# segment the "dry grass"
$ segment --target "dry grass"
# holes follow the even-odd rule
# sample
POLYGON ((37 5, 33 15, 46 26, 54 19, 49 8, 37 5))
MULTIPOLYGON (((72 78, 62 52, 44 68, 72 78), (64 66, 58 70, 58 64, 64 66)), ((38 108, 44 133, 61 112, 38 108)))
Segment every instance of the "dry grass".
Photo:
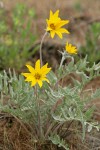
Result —
POLYGON ((32 149, 33 145, 32 147, 31 137, 30 130, 28 126, 28 125, 23 124, 21 121, 10 116, 6 116, 8 115, 6 113, 3 118, 2 117, 2 121, 0 118, 0 150, 32 150, 33 148, 32 149))

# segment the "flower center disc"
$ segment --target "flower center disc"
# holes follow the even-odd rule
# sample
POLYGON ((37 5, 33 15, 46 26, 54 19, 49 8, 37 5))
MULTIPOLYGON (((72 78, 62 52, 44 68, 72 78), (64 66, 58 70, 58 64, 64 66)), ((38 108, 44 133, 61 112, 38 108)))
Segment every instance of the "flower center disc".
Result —
POLYGON ((35 79, 39 80, 41 77, 42 76, 38 73, 37 73, 34 75, 35 79))
POLYGON ((55 25, 54 24, 50 24, 50 26, 54 31, 55 29, 55 25))

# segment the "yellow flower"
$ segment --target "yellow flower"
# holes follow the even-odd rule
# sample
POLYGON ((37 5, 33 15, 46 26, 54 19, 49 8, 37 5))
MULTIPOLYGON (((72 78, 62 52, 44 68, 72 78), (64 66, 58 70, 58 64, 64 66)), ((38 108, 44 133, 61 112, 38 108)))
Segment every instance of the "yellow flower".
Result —
POLYGON ((69 54, 77 54, 77 48, 71 44, 70 45, 67 41, 66 46, 65 48, 66 50, 69 54))
POLYGON ((61 38, 62 38, 62 34, 65 33, 69 34, 69 31, 64 28, 61 27, 64 26, 64 25, 69 23, 69 20, 62 20, 60 19, 62 18, 58 17, 59 13, 59 10, 57 10, 53 15, 53 13, 50 9, 50 15, 49 19, 46 19, 47 25, 46 31, 49 32, 50 32, 51 37, 54 38, 55 34, 56 34, 61 38))
POLYGON ((48 74, 50 72, 51 68, 47 68, 48 63, 47 63, 42 67, 40 69, 40 60, 37 60, 35 66, 35 68, 31 67, 33 66, 27 65, 26 65, 30 72, 31 73, 22 73, 22 75, 26 77, 26 80, 24 80, 30 82, 31 80, 32 84, 31 82, 31 86, 36 86, 34 85, 38 83, 38 84, 41 88, 43 84, 42 81, 47 81, 49 84, 49 81, 46 76, 46 74, 48 74))

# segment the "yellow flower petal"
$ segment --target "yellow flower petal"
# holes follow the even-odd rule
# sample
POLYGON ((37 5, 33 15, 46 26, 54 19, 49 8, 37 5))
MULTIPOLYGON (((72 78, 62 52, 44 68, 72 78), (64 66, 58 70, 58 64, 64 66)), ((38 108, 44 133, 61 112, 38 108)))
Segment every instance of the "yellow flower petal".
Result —
POLYGON ((32 78, 34 77, 30 76, 26 78, 25 81, 32 81, 32 78))
POLYGON ((30 72, 33 73, 35 72, 33 71, 35 71, 33 67, 29 65, 26 65, 30 72))
POLYGON ((53 20, 58 18, 59 12, 59 10, 57 10, 53 15, 53 13, 50 9, 50 16, 49 20, 53 20))
POLYGON ((31 76, 31 73, 20 73, 24 76, 27 77, 31 76))
POLYGON ((58 25, 57 23, 57 28, 59 28, 69 23, 69 20, 62 20, 60 21, 59 21, 58 25))
POLYGON ((48 26, 46 30, 47 32, 53 30, 49 27, 48 26))
POLYGON ((50 9, 50 19, 53 15, 53 13, 50 9))
POLYGON ((31 86, 34 86, 36 84, 36 80, 32 80, 31 86))
POLYGON ((64 33, 65 33, 69 34, 70 32, 64 28, 60 28, 59 31, 59 32, 64 33))
POLYGON ((55 18, 58 18, 59 12, 59 10, 58 10, 54 13, 53 17, 55 18))
POLYGON ((43 78, 43 80, 48 82, 49 84, 50 82, 47 78, 43 78))
POLYGON ((58 31, 56 31, 56 33, 62 40, 62 33, 58 31))
POLYGON ((50 73, 51 68, 47 68, 48 63, 47 63, 41 68, 41 72, 44 72, 42 73, 47 74, 49 71, 50 73))
POLYGON ((35 69, 36 71, 40 70, 40 60, 37 60, 35 65, 35 69))
POLYGON ((50 31, 51 36, 53 39, 55 35, 55 31, 51 30, 53 31, 50 31))
POLYGON ((40 87, 42 87, 43 84, 42 81, 39 80, 37 81, 40 87))

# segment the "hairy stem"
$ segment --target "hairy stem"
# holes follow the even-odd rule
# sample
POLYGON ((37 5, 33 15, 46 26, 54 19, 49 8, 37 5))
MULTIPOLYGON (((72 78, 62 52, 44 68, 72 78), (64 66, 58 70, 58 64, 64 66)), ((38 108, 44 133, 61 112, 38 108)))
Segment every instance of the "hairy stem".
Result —
POLYGON ((38 122, 39 136, 40 140, 42 137, 42 129, 41 118, 41 114, 40 110, 41 112, 40 105, 40 101, 38 96, 37 85, 35 89, 36 91, 35 90, 36 94, 36 100, 37 110, 38 122))
POLYGON ((47 34, 47 32, 45 32, 42 38, 40 45, 40 58, 41 66, 43 66, 42 53, 42 48, 44 39, 47 34))
POLYGON ((60 63, 60 67, 58 68, 61 68, 65 59, 65 54, 66 54, 65 50, 62 54, 62 58, 60 63))

